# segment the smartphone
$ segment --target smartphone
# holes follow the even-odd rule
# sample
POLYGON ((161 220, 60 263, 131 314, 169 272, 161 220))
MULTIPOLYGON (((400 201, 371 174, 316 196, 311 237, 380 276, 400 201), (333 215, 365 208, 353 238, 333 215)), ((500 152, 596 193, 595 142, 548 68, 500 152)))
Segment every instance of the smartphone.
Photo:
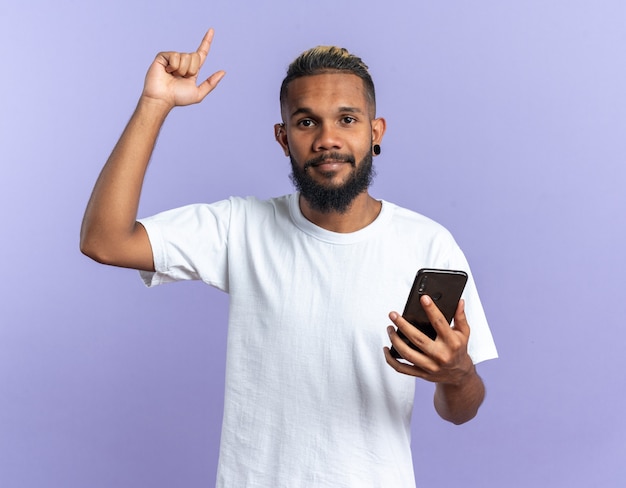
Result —
MULTIPOLYGON (((423 269, 418 271, 408 297, 402 316, 409 322, 429 337, 434 340, 437 334, 430 322, 420 302, 421 296, 428 295, 437 306, 449 323, 451 323, 469 275, 463 271, 439 269, 423 269)), ((402 332, 398 330, 398 335, 413 349, 420 351, 420 349, 411 343, 402 332)), ((391 353, 394 358, 401 358, 395 348, 391 347, 391 353)))

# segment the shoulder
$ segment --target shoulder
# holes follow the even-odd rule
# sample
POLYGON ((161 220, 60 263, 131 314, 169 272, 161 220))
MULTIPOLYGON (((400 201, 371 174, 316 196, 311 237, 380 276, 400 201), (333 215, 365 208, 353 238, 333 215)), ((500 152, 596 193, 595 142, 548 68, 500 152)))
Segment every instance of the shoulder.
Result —
POLYGON ((275 208, 279 208, 288 205, 288 201, 291 195, 285 195, 267 199, 263 199, 253 196, 231 196, 225 201, 234 208, 246 211, 267 211, 275 208))
POLYGON ((141 223, 147 225, 174 225, 194 227, 215 222, 224 225, 238 217, 268 215, 288 212, 288 203, 289 195, 263 200, 250 196, 246 197, 234 196, 210 203, 194 203, 159 212, 150 216, 137 219, 141 223))
POLYGON ((245 216, 257 218, 267 218, 272 216, 276 217, 287 216, 289 213, 289 203, 290 195, 283 196, 266 199, 262 199, 252 196, 248 196, 244 197, 236 196, 231 197, 225 202, 228 206, 233 217, 243 217, 245 216))
POLYGON ((391 224, 400 231, 407 232, 417 232, 421 234, 436 235, 447 238, 452 238, 452 235, 448 229, 438 222, 424 215, 413 210, 408 209, 387 201, 383 201, 383 205, 391 214, 391 224))
POLYGON ((210 215, 228 218, 229 216, 233 215, 275 212, 277 209, 288 208, 288 201, 289 195, 263 200, 253 196, 232 196, 225 199, 209 203, 198 203, 190 204, 160 212, 149 217, 142 218, 141 221, 145 221, 149 220, 160 221, 191 218, 205 218, 210 215))

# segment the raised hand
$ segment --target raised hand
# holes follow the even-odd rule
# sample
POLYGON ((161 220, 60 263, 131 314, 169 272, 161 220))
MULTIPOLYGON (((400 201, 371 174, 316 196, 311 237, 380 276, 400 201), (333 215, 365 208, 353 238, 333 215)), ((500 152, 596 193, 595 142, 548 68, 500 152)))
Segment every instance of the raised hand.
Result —
POLYGON ((189 105, 201 102, 217 85, 226 73, 221 70, 216 72, 198 84, 198 75, 208 55, 214 35, 213 29, 209 29, 196 51, 191 53, 183 53, 170 51, 159 53, 147 72, 142 98, 163 102, 169 107, 189 105))
POLYGON ((187 105, 200 102, 215 88, 225 73, 220 70, 198 84, 198 74, 207 57, 213 37, 213 30, 209 29, 197 50, 192 53, 164 52, 158 54, 147 73, 142 94, 136 109, 98 178, 86 210, 81 231, 81 249, 83 253, 102 263, 150 271, 154 270, 152 250, 146 231, 136 220, 142 186, 147 168, 160 130, 170 110, 176 105, 187 105))

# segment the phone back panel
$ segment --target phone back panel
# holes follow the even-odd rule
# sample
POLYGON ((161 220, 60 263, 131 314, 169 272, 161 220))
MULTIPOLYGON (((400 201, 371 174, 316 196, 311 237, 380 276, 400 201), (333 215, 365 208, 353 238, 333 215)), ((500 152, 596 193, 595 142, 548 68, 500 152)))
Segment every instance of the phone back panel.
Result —
POLYGON ((464 271, 433 269, 420 269, 417 274, 408 298, 403 314, 404 318, 427 335, 432 339, 436 339, 436 333, 420 303, 420 299, 423 294, 431 297, 448 322, 451 323, 468 277, 464 271))

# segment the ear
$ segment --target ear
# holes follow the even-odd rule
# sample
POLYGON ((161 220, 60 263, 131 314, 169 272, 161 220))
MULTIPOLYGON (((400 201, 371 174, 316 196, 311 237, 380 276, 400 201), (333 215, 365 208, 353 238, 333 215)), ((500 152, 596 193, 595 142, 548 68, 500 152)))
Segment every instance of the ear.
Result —
POLYGON ((274 125, 274 132, 275 138, 282 148, 284 152, 285 156, 289 156, 289 150, 287 134, 286 129, 284 123, 278 123, 274 125))
POLYGON ((371 124, 372 136, 372 144, 381 144, 384 135, 386 130, 386 120, 383 118, 377 118, 372 120, 371 124))

